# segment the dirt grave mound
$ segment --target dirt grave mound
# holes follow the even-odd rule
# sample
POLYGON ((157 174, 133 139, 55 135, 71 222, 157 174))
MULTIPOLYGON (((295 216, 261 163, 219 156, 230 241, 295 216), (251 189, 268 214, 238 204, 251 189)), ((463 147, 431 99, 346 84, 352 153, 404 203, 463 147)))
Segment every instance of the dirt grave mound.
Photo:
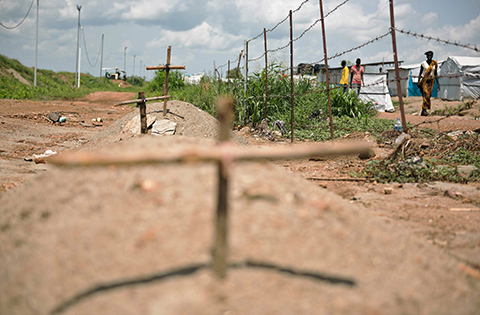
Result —
MULTIPOLYGON (((174 100, 168 102, 167 114, 165 119, 163 113, 163 102, 147 102, 147 115, 155 116, 157 120, 167 119, 177 124, 175 135, 199 138, 217 139, 217 135, 218 123, 217 119, 192 104, 180 101, 174 100)), ((106 128, 90 139, 89 143, 82 147, 81 150, 94 150, 96 147, 111 143, 119 142, 131 137, 141 137, 146 135, 123 133, 122 131, 129 121, 136 119, 140 122, 139 110, 137 109, 122 117, 113 124, 106 128)), ((247 142, 238 136, 232 135, 234 141, 238 144, 244 144, 247 142)))
MULTIPOLYGON (((54 311, 65 314, 124 314, 298 314, 401 314, 474 314, 479 308, 480 284, 457 268, 457 262, 434 247, 426 244, 397 223, 386 218, 372 216, 370 212, 271 164, 245 163, 235 165, 232 171, 229 266, 227 279, 219 282, 210 271, 210 253, 212 245, 216 187, 216 170, 214 165, 204 164, 95 168, 56 168, 24 184, 22 188, 8 191, 1 197, 0 238, 0 309, 7 314, 46 314, 54 311)), ((144 136, 97 147, 95 151, 115 155, 143 150, 174 151, 196 147, 207 148, 215 145, 213 140, 188 137, 164 137, 144 136)))

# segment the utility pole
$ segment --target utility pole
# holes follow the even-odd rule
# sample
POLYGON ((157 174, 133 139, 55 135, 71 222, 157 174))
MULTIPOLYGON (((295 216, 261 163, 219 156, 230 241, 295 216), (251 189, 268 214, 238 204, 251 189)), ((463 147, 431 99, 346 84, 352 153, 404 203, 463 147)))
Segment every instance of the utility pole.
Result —
POLYGON ((133 65, 132 80, 132 85, 134 84, 134 80, 135 68, 135 61, 136 55, 134 55, 133 60, 133 65))
POLYGON ((37 85, 37 70, 38 52, 38 37, 39 19, 39 0, 37 0, 37 9, 36 28, 36 45, 35 62, 34 81, 34 87, 38 86, 37 85))
POLYGON ((140 79, 142 76, 142 64, 143 60, 140 60, 140 79))
POLYGON ((126 54, 127 46, 125 46, 124 49, 124 69, 123 69, 125 72, 125 77, 126 75, 126 54))
POLYGON ((75 82, 74 86, 77 86, 77 77, 79 65, 79 53, 80 35, 80 15, 82 6, 76 5, 78 12, 78 22, 77 41, 77 48, 76 61, 75 78, 75 82))
MULTIPOLYGON (((81 79, 80 81, 81 75, 81 45, 79 48, 79 52, 78 69, 78 82, 77 80, 78 84, 77 87, 80 88, 80 83, 81 79)), ((83 31, 83 27, 81 27, 82 32, 83 31)), ((82 35, 80 32, 80 36, 82 35)))
POLYGON ((100 67, 100 79, 102 76, 103 61, 103 57, 104 41, 104 34, 102 34, 102 38, 101 51, 101 58, 100 62, 101 60, 100 67))

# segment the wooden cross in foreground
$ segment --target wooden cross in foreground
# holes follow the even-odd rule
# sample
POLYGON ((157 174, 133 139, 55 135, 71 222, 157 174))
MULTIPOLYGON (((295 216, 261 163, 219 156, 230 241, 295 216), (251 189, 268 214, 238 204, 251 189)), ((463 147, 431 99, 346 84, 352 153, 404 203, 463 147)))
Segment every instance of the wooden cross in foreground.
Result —
POLYGON ((219 143, 215 148, 199 149, 187 149, 177 153, 147 152, 137 152, 120 156, 107 156, 100 154, 80 152, 61 154, 48 158, 48 162, 60 166, 99 166, 122 165, 139 165, 196 162, 212 162, 218 165, 218 175, 217 206, 215 220, 215 239, 213 247, 212 265, 214 272, 220 279, 226 276, 228 250, 228 212, 229 206, 228 189, 231 166, 236 161, 259 161, 321 157, 336 155, 361 154, 369 151, 371 146, 367 143, 355 144, 324 144, 292 145, 288 147, 263 149, 265 150, 238 148, 230 140, 230 135, 233 117, 233 98, 224 98, 219 101, 217 105, 220 124, 219 137, 219 143))
MULTIPOLYGON (((166 70, 166 74, 165 81, 163 88, 163 95, 168 95, 168 91, 169 73, 171 69, 176 70, 185 70, 186 68, 185 66, 181 65, 170 65, 171 55, 171 46, 168 46, 167 53, 167 60, 166 65, 162 66, 148 66, 147 65, 146 70, 166 70)), ((164 101, 163 116, 166 117, 167 109, 167 99, 164 99, 164 101)))

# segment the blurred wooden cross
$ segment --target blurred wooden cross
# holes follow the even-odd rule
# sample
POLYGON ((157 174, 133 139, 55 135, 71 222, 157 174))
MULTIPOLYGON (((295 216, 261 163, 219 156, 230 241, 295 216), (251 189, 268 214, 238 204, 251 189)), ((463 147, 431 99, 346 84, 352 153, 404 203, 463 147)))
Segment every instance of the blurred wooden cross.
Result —
POLYGON ((209 162, 217 164, 218 183, 216 212, 215 219, 215 237, 212 254, 212 267, 215 274, 220 278, 225 278, 228 261, 228 226, 229 204, 228 191, 231 169, 234 162, 248 161, 265 162, 275 160, 321 157, 336 155, 361 154, 371 150, 371 145, 367 143, 345 144, 317 143, 259 150, 257 149, 236 147, 229 138, 232 129, 234 102, 232 98, 227 97, 219 100, 217 104, 217 111, 220 124, 218 145, 212 148, 188 148, 182 151, 173 153, 155 152, 140 152, 128 153, 118 156, 109 156, 102 154, 86 152, 74 152, 56 155, 48 159, 49 163, 61 166, 99 166, 122 165, 140 165, 197 162, 209 162))

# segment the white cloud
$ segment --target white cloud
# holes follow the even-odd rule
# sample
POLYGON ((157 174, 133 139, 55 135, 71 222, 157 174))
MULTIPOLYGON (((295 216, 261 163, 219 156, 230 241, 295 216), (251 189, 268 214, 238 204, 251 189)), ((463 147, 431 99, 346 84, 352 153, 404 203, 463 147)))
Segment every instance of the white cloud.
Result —
POLYGON ((180 32, 166 30, 161 32, 161 38, 153 40, 147 43, 147 47, 162 47, 167 44, 177 46, 178 48, 199 49, 203 51, 222 51, 229 50, 232 45, 235 45, 243 40, 240 37, 227 34, 220 28, 215 28, 204 21, 202 24, 188 31, 178 31, 180 32))

